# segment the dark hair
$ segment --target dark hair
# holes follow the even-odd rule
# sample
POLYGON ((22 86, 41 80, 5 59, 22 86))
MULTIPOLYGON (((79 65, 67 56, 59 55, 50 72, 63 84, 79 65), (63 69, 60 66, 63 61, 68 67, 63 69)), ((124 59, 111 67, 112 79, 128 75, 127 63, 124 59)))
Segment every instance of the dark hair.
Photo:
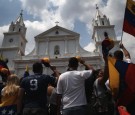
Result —
POLYGON ((123 60, 123 52, 120 50, 118 50, 114 52, 114 57, 119 60, 123 60))
POLYGON ((69 67, 78 67, 78 59, 74 57, 73 57, 69 59, 69 67))
POLYGON ((42 63, 38 62, 35 62, 33 65, 33 72, 36 73, 42 73, 43 72, 43 68, 42 63))
POLYGON ((7 59, 9 58, 5 58, 4 62, 7 64, 9 60, 7 59))

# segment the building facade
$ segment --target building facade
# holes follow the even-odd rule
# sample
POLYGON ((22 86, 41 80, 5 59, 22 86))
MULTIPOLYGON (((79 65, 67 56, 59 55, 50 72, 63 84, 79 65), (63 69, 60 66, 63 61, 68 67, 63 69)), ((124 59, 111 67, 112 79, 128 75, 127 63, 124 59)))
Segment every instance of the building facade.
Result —
MULTIPOLYGON (((109 19, 99 11, 99 9, 97 6, 96 11, 97 9, 96 17, 94 18, 92 23, 93 27, 93 32, 92 39, 94 40, 96 48, 94 52, 89 52, 85 50, 80 46, 79 42, 80 34, 67 29, 59 26, 57 25, 36 36, 35 37, 35 46, 33 50, 27 55, 25 55, 25 49, 27 41, 26 37, 25 39, 26 34, 26 30, 27 30, 23 21, 23 17, 21 12, 20 15, 15 22, 11 22, 8 32, 4 33, 4 37, 2 45, 0 49, 0 54, 4 57, 8 58, 9 61, 8 64, 10 71, 14 72, 21 77, 22 77, 25 70, 26 64, 29 68, 30 72, 31 75, 32 71, 32 64, 36 61, 40 60, 41 58, 48 57, 50 60, 52 65, 55 65, 57 68, 61 73, 66 71, 68 66, 68 59, 71 57, 79 56, 83 58, 86 62, 90 64, 96 69, 102 68, 103 66, 103 62, 101 48, 101 43, 104 39, 104 34, 102 33, 107 32, 109 36, 109 37, 113 39, 115 43, 115 47, 113 48, 111 52, 112 52, 118 48, 118 44, 119 42, 116 38, 115 32, 114 29, 114 25, 110 25, 110 23, 109 19)), ((51 73, 51 70, 47 68, 44 68, 44 73, 49 74, 51 73)), ((79 68, 77 69, 81 70, 85 68, 80 64, 79 68)))

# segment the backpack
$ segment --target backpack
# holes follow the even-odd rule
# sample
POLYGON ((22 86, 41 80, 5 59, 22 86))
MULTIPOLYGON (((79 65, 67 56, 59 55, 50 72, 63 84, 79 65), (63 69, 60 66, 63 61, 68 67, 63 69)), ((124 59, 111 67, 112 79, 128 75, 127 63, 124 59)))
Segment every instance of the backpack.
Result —
POLYGON ((111 91, 110 93, 104 84, 104 93, 103 93, 100 95, 98 95, 98 91, 97 87, 98 83, 98 79, 97 79, 94 84, 93 86, 93 90, 92 95, 90 98, 90 101, 89 106, 93 114, 98 114, 102 113, 100 114, 104 113, 104 115, 112 115, 114 114, 115 106, 113 98, 111 94, 111 91))

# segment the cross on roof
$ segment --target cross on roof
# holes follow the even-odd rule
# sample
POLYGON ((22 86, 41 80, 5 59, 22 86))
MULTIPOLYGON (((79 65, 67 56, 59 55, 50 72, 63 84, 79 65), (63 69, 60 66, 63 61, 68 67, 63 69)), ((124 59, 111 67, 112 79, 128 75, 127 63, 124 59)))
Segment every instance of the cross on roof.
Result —
POLYGON ((23 15, 23 11, 22 9, 20 15, 22 16, 23 15))
POLYGON ((58 21, 55 22, 57 26, 59 23, 58 21))
POLYGON ((99 9, 98 5, 96 3, 96 9, 99 9))

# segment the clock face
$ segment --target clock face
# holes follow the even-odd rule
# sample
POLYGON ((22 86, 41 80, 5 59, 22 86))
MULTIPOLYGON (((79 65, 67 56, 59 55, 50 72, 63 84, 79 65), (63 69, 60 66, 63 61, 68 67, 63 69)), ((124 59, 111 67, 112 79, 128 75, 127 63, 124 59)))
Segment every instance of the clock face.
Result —
POLYGON ((14 41, 13 40, 12 38, 10 39, 9 40, 10 43, 14 41))

